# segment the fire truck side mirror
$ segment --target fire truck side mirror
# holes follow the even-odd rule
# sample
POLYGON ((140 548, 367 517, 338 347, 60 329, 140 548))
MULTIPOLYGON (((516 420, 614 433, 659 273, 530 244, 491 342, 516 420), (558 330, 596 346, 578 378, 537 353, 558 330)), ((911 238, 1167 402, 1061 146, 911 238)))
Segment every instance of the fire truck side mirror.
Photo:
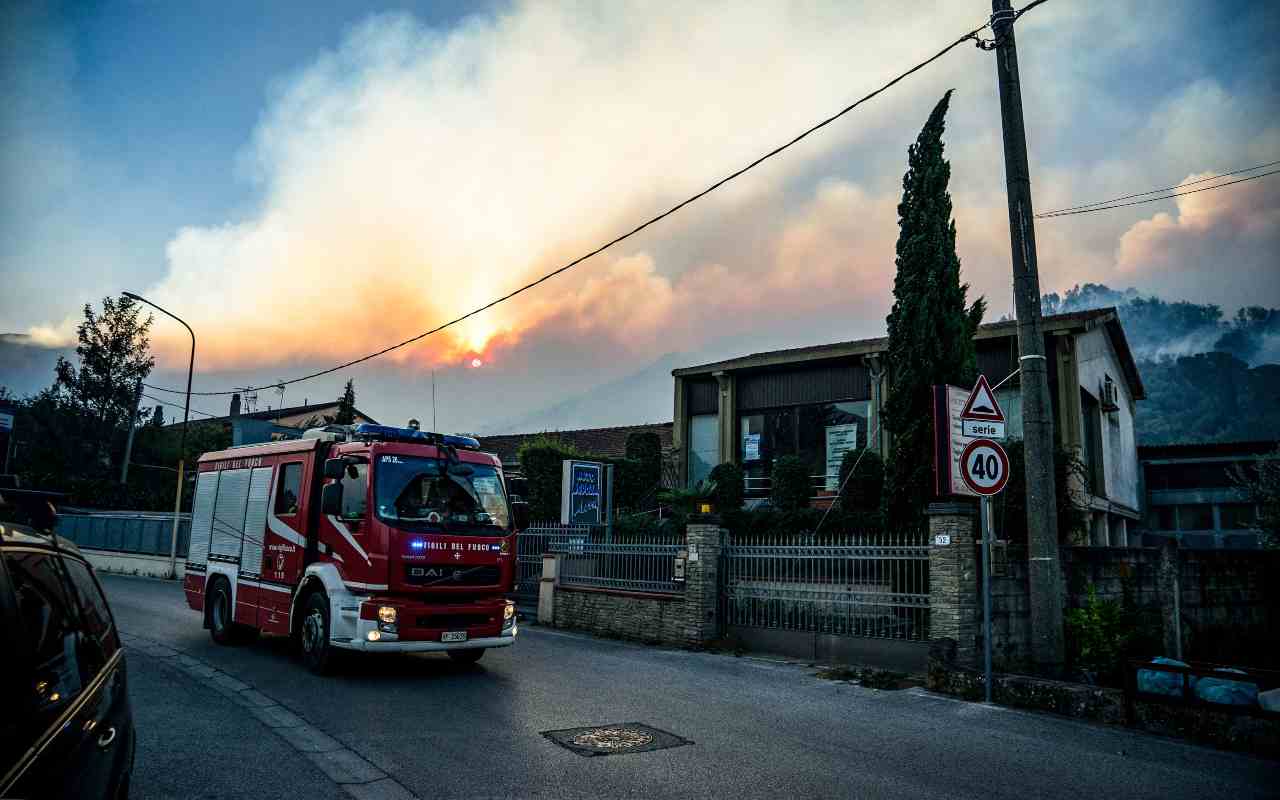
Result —
POLYGON ((344 476, 346 465, 345 459, 341 458, 332 458, 326 460, 324 463, 323 475, 327 479, 341 480, 344 476))
POLYGON ((324 486, 322 489, 321 508, 322 514, 327 515, 340 515, 342 510, 343 488, 342 483, 333 483, 324 486))
POLYGON ((513 523, 514 528, 518 532, 526 530, 530 525, 530 511, 528 503, 521 500, 515 500, 511 504, 513 523))

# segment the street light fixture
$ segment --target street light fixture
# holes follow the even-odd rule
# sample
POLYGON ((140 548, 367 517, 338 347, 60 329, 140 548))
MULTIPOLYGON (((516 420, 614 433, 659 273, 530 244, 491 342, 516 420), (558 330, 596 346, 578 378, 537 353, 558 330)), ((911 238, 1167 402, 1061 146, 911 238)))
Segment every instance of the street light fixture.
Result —
POLYGON ((180 438, 179 461, 171 540, 170 564, 168 577, 172 579, 176 578, 176 554, 183 487, 185 458, 185 445, 190 408, 191 387, 194 362, 195 342, 194 332, 186 322, 172 313, 152 302, 134 293, 122 292, 124 296, 152 307, 182 324, 187 329, 191 339, 191 345, 184 412, 180 438))

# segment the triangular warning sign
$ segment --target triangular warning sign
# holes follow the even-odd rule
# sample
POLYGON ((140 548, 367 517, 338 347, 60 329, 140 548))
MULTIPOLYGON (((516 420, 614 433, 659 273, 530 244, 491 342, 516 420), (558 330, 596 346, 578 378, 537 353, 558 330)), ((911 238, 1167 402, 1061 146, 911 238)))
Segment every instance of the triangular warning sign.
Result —
POLYGON ((984 375, 980 375, 977 383, 970 394, 961 415, 961 419, 977 420, 995 422, 1005 422, 1005 417, 984 375))

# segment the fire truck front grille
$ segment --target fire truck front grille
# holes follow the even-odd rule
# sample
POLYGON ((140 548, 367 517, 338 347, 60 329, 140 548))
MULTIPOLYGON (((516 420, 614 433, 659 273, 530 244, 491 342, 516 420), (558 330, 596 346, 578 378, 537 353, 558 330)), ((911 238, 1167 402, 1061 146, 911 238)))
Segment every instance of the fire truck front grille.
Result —
POLYGON ((479 613, 454 613, 452 614, 441 614, 425 615, 417 617, 417 627, 447 630, 460 630, 475 626, 479 626, 489 624, 497 618, 487 614, 479 613))
POLYGON ((498 584, 500 577, 500 569, 496 566, 469 567, 465 565, 405 565, 405 579, 407 583, 414 585, 430 584, 442 587, 457 586, 489 586, 498 584))

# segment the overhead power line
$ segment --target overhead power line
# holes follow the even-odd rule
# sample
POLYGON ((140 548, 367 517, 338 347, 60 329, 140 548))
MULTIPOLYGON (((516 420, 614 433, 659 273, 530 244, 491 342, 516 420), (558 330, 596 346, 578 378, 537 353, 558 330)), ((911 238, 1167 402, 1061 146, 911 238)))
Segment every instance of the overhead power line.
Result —
MULTIPOLYGON (((1105 201, 1036 214, 1035 218, 1040 219, 1076 215, 1148 203, 1221 188, 1280 173, 1278 169, 1184 191, 1175 191, 1165 194, 1127 202, 1105 201)), ((1278 160, 1271 163, 1185 183, 1179 186, 1189 186, 1214 180, 1231 175, 1280 164, 1278 160)), ((1168 191, 1179 187, 1170 187, 1125 196, 1116 200, 1168 191)))
MULTIPOLYGON (((166 406, 182 408, 182 404, 176 401, 165 400, 155 397, 144 392, 141 396, 166 406)), ((200 414, 207 417, 214 418, 225 415, 212 414, 195 408, 189 409, 193 413, 200 414)))
MULTIPOLYGON (((301 382, 336 372, 378 357, 421 340, 484 312, 565 272, 592 257, 628 239, 695 202, 791 147, 889 89, 913 74, 936 61, 966 41, 979 41, 978 34, 989 26, 989 22, 964 34, 928 58, 901 73, 881 86, 787 141, 693 195, 620 235, 529 283, 458 317, 412 337, 377 351, 328 368, 287 380, 262 385, 222 391, 191 392, 197 396, 222 396, 238 392, 262 390, 301 382)), ((185 395, 183 390, 144 384, 154 390, 185 395)), ((1023 9, 1021 14, 1046 0, 1036 0, 1023 9)))

